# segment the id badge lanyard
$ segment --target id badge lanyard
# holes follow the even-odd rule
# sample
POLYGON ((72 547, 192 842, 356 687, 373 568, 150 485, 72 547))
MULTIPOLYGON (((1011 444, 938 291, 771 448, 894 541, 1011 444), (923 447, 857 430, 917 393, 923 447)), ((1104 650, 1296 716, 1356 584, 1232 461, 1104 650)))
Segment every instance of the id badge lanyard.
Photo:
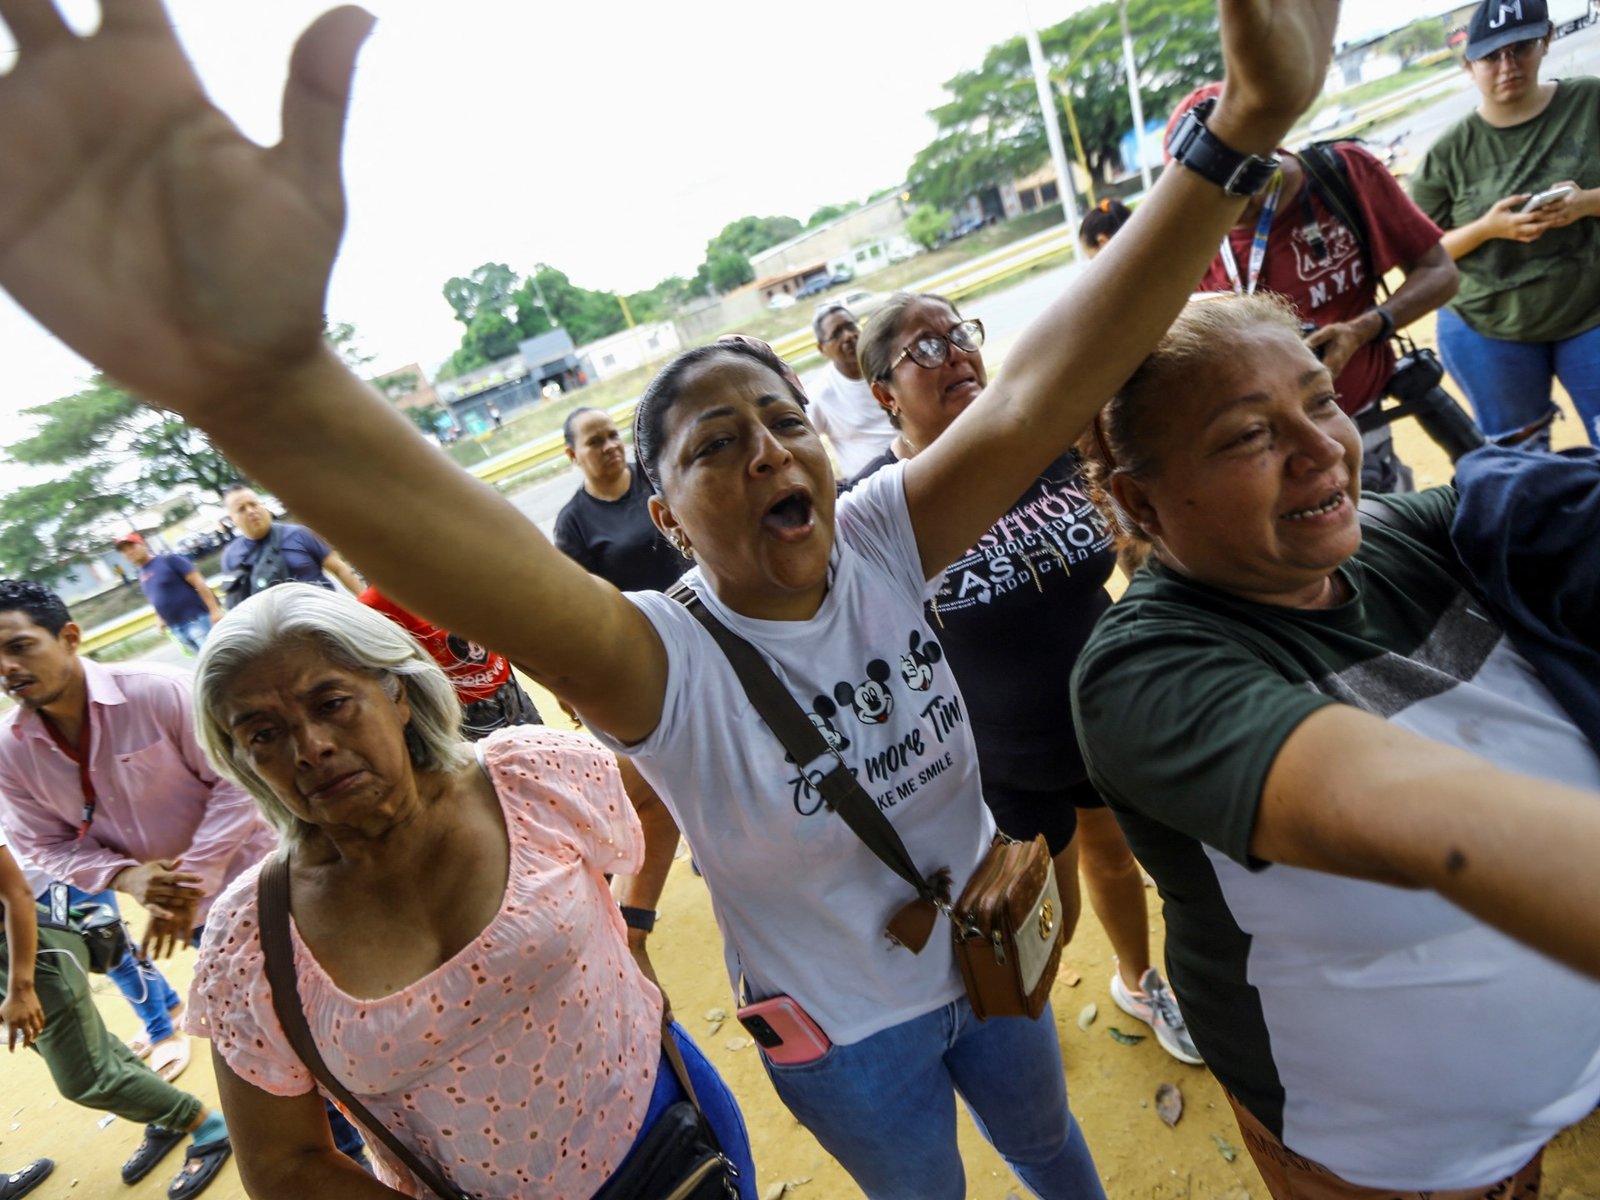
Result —
POLYGON ((80 823, 73 852, 74 856, 88 833, 94 817, 98 799, 91 774, 92 711, 86 711, 76 746, 69 743, 50 720, 43 721, 47 732, 60 750, 77 765, 83 803, 80 823))
POLYGON ((1267 245, 1283 185, 1283 174, 1281 170, 1274 175, 1269 186, 1252 240, 1245 281, 1241 281, 1238 265, 1228 235, 1222 238, 1220 256, 1231 285, 1236 293, 1251 295, 1256 291, 1267 250, 1267 245))

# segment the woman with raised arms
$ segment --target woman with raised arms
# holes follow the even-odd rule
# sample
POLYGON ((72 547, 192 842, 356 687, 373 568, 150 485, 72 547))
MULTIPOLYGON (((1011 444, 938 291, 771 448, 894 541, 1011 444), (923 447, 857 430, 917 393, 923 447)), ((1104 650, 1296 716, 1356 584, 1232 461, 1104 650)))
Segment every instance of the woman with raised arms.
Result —
MULTIPOLYGON (((295 48, 279 145, 254 147, 203 96, 157 0, 107 0, 98 32, 77 37, 47 0, 0 0, 21 53, 0 87, 0 284, 64 340, 150 402, 180 412, 336 543, 396 599, 524 665, 642 768, 695 844, 727 943, 728 966, 754 999, 790 996, 832 1044, 811 1062, 769 1066, 783 1098, 873 1198, 964 1195, 954 1127, 957 1088, 1028 1187, 1044 1197, 1099 1195, 1090 1156, 1068 1109, 1052 1019, 974 1021, 943 936, 914 956, 881 933, 907 891, 813 796, 773 735, 755 720, 731 670, 685 609, 657 594, 622 594, 573 565, 503 498, 452 465, 338 362, 321 339, 324 290, 345 217, 338 159, 354 59, 372 19, 351 7, 321 17, 295 48), (416 571, 415 545, 432 546, 434 571, 416 571)), ((639 411, 639 456, 651 473, 657 525, 697 560, 687 579, 711 611, 758 646, 860 774, 925 872, 947 867, 959 890, 991 837, 959 694, 945 664, 903 664, 930 585, 1075 438, 1171 323, 1243 201, 1193 169, 1170 170, 1078 288, 1054 301, 1016 345, 1009 370, 924 454, 880 473, 836 507, 827 457, 778 361, 751 347, 720 345, 683 354, 652 385, 639 411)), ((1268 154, 1322 86, 1338 9, 1336 0, 1223 0, 1229 87, 1208 120, 1214 155, 1268 154)), ((1564 905, 1529 921, 1522 903, 1517 931, 1545 949, 1573 953, 1575 930, 1564 905)), ((1441 889, 1478 879, 1476 856, 1441 889)), ((218 1063, 224 1092, 243 1085, 218 1063)))

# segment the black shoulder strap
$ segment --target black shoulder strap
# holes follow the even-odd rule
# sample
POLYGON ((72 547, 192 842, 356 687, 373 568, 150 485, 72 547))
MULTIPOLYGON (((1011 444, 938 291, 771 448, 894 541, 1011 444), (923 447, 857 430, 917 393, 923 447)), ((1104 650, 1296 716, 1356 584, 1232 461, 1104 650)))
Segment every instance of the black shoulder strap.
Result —
MULTIPOLYGON (((1424 543, 1428 541, 1426 530, 1403 511, 1372 496, 1363 496, 1358 503, 1358 516, 1364 525, 1379 525, 1424 543)), ((1482 592, 1451 545, 1443 554, 1445 568, 1459 586, 1470 595, 1482 600, 1482 592)))
POLYGON ((1369 275, 1374 277, 1375 285, 1387 292, 1386 284, 1376 274, 1371 252, 1370 237, 1357 196, 1351 183, 1347 165, 1337 149, 1338 142, 1317 142, 1303 148, 1295 154, 1306 175, 1308 183, 1331 213, 1356 236, 1369 275))
POLYGON ((435 1167, 425 1163, 386 1128, 329 1070, 317 1047, 300 1002, 289 925, 289 862, 286 856, 273 856, 266 861, 258 879, 258 905, 264 963, 275 1013, 289 1041, 310 1073, 361 1125, 368 1136, 376 1136, 418 1179, 442 1200, 472 1200, 470 1194, 452 1185, 435 1167))
POLYGON ((681 580, 666 594, 686 607, 696 617, 724 653, 756 711, 785 748, 809 783, 817 790, 829 808, 837 812, 862 842, 901 878, 915 888, 920 899, 937 906, 948 903, 935 884, 922 874, 892 825, 755 648, 723 625, 689 586, 681 580))

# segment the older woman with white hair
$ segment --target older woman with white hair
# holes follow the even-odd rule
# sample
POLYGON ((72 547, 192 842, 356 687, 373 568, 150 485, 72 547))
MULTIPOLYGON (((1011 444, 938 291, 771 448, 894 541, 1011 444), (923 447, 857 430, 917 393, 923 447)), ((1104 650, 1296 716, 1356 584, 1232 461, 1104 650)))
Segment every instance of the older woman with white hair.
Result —
MULTIPOLYGON (((297 999, 326 1066, 380 1124, 457 1191, 484 1198, 537 1194, 590 1197, 600 1191, 681 1090, 663 1060, 662 998, 632 958, 604 873, 637 870, 644 844, 611 755, 582 735, 538 727, 502 729, 474 747, 462 738, 460 706, 444 673, 404 631, 351 599, 293 583, 249 599, 216 627, 196 667, 196 708, 201 740, 219 768, 249 790, 282 834, 297 999)), ((216 1075, 250 1196, 355 1197, 427 1194, 399 1156, 375 1140, 376 1181, 334 1151, 317 1093, 318 1079, 294 1048, 275 1007, 266 964, 273 929, 257 879, 270 860, 224 893, 204 938, 192 996, 191 1028, 212 1038, 216 1075)), ((701 1104, 723 1150, 740 1167, 740 1193, 754 1196, 754 1175, 738 1110, 713 1070, 674 1026, 701 1104)))

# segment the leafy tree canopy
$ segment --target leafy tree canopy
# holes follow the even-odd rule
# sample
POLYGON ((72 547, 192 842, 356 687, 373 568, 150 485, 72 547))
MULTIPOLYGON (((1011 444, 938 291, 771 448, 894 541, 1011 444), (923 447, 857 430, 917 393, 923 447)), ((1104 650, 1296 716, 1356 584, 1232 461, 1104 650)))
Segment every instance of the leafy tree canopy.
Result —
POLYGON ((721 255, 736 254, 747 258, 788 239, 802 231, 801 223, 793 217, 762 217, 748 216, 731 222, 707 243, 706 262, 713 262, 721 255))
POLYGON ((82 553, 104 548, 94 531, 106 517, 144 505, 178 488, 194 486, 218 495, 238 474, 202 432, 168 413, 147 408, 99 374, 82 391, 23 411, 38 422, 35 432, 5 448, 10 461, 31 466, 63 468, 60 478, 16 490, 0 498, 0 572, 54 580, 66 573, 64 561, 82 553))
POLYGON ((509 310, 518 281, 516 274, 505 263, 485 263, 465 277, 453 277, 444 284, 443 292, 458 321, 468 326, 481 311, 492 311, 504 315, 509 310))
POLYGON ((860 202, 851 202, 843 204, 834 204, 826 205, 816 210, 806 222, 805 228, 810 229, 826 223, 861 207, 860 202))
POLYGON ((374 355, 367 353, 358 343, 359 336, 353 324, 341 323, 325 323, 324 338, 349 368, 358 373, 375 359, 374 355))
MULTIPOLYGON (((945 84, 948 100, 930 113, 938 124, 937 137, 917 155, 907 175, 919 200, 935 206, 953 207, 978 190, 1033 171, 1048 161, 1049 151, 1025 41, 1019 36, 989 48, 980 67, 962 72, 945 84)), ((1090 170, 1099 176, 1123 168, 1118 144, 1132 125, 1115 3, 1105 2, 1085 9, 1039 34, 1053 83, 1069 92, 1090 170)), ((1210 0, 1128 0, 1128 19, 1145 118, 1160 119, 1194 87, 1223 75, 1216 8, 1210 0)), ((1062 126, 1066 128, 1064 104, 1060 107, 1062 126)))
POLYGON ((916 207, 908 217, 905 223, 906 236, 926 249, 934 249, 940 234, 951 226, 951 214, 927 204, 921 204, 916 207))
MULTIPOLYGON (((576 345, 583 345, 625 328, 626 321, 616 292, 588 289, 573 283, 564 271, 541 263, 524 279, 504 264, 481 265, 468 276, 454 278, 445 285, 444 294, 466 327, 459 347, 440 369, 439 378, 453 378, 514 354, 521 342, 562 326, 576 345)), ((668 279, 650 291, 627 298, 636 321, 657 319, 681 290, 683 281, 668 279)))

